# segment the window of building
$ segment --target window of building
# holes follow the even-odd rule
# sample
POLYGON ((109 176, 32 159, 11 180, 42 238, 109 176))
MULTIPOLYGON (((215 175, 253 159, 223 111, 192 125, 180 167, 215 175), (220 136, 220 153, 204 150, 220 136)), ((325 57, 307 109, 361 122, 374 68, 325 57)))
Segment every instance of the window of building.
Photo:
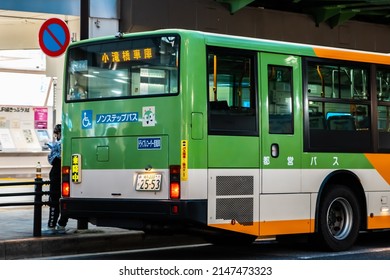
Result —
POLYGON ((30 106, 53 106, 55 97, 54 98, 55 77, 49 77, 45 75, 46 67, 46 55, 40 50, 0 50, 0 81, 1 87, 0 104, 3 105, 30 106))

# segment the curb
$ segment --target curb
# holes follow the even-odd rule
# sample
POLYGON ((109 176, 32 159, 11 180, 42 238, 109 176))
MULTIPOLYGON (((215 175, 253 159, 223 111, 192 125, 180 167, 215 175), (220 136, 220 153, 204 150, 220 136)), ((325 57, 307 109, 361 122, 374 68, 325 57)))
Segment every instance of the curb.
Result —
POLYGON ((144 233, 132 231, 127 232, 111 233, 83 232, 78 231, 71 235, 51 236, 29 238, 0 241, 0 260, 8 260, 23 259, 40 258, 73 254, 104 252, 119 250, 123 250, 129 248, 142 244, 144 239, 144 233))
POLYGON ((104 230, 77 230, 73 233, 62 235, 52 235, 40 237, 25 238, 9 240, 0 240, 0 260, 10 260, 33 259, 46 258, 58 256, 84 254, 104 252, 121 251, 135 249, 142 249, 182 245, 199 244, 205 243, 204 239, 198 237, 179 234, 177 235, 146 235, 141 231, 105 231, 104 230))

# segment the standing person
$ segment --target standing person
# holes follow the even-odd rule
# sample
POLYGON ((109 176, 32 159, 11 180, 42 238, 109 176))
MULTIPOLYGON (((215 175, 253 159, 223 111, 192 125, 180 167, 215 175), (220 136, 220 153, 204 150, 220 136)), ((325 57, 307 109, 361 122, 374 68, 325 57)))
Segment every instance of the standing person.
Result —
POLYGON ((62 216, 62 214, 60 218, 60 206, 59 202, 61 195, 61 124, 57 124, 54 128, 53 135, 54 140, 52 143, 48 143, 48 147, 52 150, 51 151, 48 156, 48 160, 52 167, 49 174, 50 182, 49 210, 48 229, 48 233, 65 233, 65 227, 68 221, 68 218, 62 216))

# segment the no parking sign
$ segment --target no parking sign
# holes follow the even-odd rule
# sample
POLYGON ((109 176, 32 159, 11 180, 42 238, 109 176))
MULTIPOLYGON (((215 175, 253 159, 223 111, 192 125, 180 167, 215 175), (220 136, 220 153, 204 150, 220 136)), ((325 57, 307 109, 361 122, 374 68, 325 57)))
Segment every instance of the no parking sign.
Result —
POLYGON ((65 52, 68 45, 70 41, 70 35, 69 30, 67 24, 63 20, 56 18, 52 18, 45 21, 42 25, 39 31, 39 45, 42 50, 46 55, 55 57, 61 55, 65 52))

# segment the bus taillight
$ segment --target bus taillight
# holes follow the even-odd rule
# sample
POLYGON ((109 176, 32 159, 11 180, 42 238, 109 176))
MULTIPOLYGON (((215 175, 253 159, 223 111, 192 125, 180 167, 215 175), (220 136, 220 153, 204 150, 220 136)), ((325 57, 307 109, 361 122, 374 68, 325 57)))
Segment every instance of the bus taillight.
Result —
POLYGON ((70 186, 69 182, 63 182, 62 185, 62 196, 65 197, 69 197, 70 195, 70 186))
POLYGON ((62 186, 61 190, 63 198, 64 197, 69 197, 70 195, 70 167, 68 166, 63 166, 62 169, 62 186))
POLYGON ((67 176, 67 180, 69 181, 70 167, 68 166, 63 166, 62 169, 62 176, 67 176))
POLYGON ((171 166, 170 167, 170 198, 173 199, 179 199, 180 197, 180 165, 173 165, 171 166))
POLYGON ((178 182, 171 182, 170 185, 170 198, 173 199, 179 199, 180 197, 180 183, 178 182))

